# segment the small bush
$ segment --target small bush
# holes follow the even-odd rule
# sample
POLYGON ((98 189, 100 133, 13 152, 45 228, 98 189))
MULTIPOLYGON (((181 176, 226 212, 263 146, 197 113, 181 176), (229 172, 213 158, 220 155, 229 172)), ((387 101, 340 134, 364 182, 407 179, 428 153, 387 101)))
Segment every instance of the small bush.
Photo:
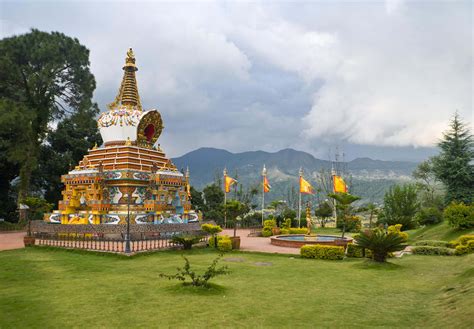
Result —
POLYGON ((262 236, 265 237, 269 237, 273 235, 272 229, 268 227, 264 227, 262 231, 262 236))
POLYGON ((339 246, 314 245, 305 245, 301 247, 300 252, 301 257, 306 258, 320 259, 335 260, 342 260, 344 257, 344 248, 339 246))
MULTIPOLYGON (((359 232, 361 228, 361 219, 357 216, 349 216, 345 221, 345 226, 346 224, 345 231, 348 232, 359 232)), ((343 215, 339 214, 337 218, 336 227, 342 230, 344 224, 343 215)))
POLYGON ((185 264, 183 268, 177 268, 177 273, 173 275, 169 275, 161 273, 159 275, 160 277, 170 279, 168 280, 174 279, 182 281, 184 285, 188 285, 205 287, 209 287, 208 281, 212 278, 220 275, 229 273, 227 266, 223 266, 217 269, 217 264, 220 259, 223 255, 219 255, 211 264, 204 273, 200 275, 193 271, 192 272, 191 266, 188 259, 184 255, 185 264), (192 281, 186 282, 187 276, 192 281))
POLYGON ((277 226, 276 224, 276 220, 272 219, 268 219, 270 220, 265 220, 264 223, 264 228, 267 227, 272 228, 277 226))
POLYGON ((425 246, 442 247, 451 247, 451 243, 449 242, 438 240, 420 240, 422 241, 418 241, 413 244, 415 246, 425 246))
POLYGON ((451 256, 455 254, 455 250, 450 248, 443 247, 427 246, 416 246, 412 248, 412 252, 413 254, 422 255, 436 255, 451 256))
POLYGON ((287 218, 283 220, 281 224, 281 229, 284 229, 289 230, 289 229, 291 226, 291 222, 292 222, 291 218, 287 218))
POLYGON ((466 245, 457 245, 455 249, 455 254, 458 255, 462 255, 467 254, 471 252, 469 247, 466 245))
POLYGON ((346 256, 352 258, 363 258, 365 252, 365 257, 368 258, 372 258, 372 252, 368 249, 361 248, 361 247, 352 243, 349 243, 347 246, 346 252, 346 256))
MULTIPOLYGON (((221 235, 217 236, 217 248, 218 250, 226 252, 232 250, 232 241, 231 241, 229 236, 225 235, 221 235)), ((215 240, 216 239, 212 238, 208 240, 210 248, 214 248, 215 246, 215 240)))
POLYGON ((457 240, 459 244, 464 245, 468 244, 469 241, 474 241, 474 235, 472 234, 467 234, 469 235, 464 235, 460 236, 457 240))
POLYGON ((431 225, 436 224, 442 222, 443 218, 443 214, 441 210, 440 210, 436 207, 428 207, 426 208, 421 208, 417 214, 415 215, 415 219, 419 224, 424 225, 431 225))
POLYGON ((283 229, 285 228, 281 229, 280 230, 280 234, 285 235, 291 234, 290 233, 289 229, 283 229))
POLYGON ((474 205, 466 205, 463 203, 452 203, 446 207, 443 214, 445 219, 449 222, 451 226, 461 229, 466 229, 474 227, 474 205))
POLYGON ((219 233, 223 230, 222 229, 219 225, 206 224, 202 224, 201 227, 201 228, 203 231, 208 233, 212 235, 219 233))
POLYGON ((408 239, 408 234, 404 232, 401 232, 402 224, 398 224, 394 225, 388 226, 387 231, 389 234, 396 234, 403 238, 403 239, 405 243, 408 239))
POLYGON ((199 243, 202 237, 197 235, 189 235, 184 234, 180 235, 172 236, 171 240, 173 243, 181 245, 184 249, 188 250, 192 248, 192 245, 199 243))
POLYGON ((307 228, 289 228, 289 234, 306 234, 308 232, 307 228))
POLYGON ((375 229, 373 230, 367 230, 363 232, 356 237, 354 239, 360 247, 368 249, 372 251, 373 255, 373 259, 378 262, 384 262, 389 254, 393 252, 402 250, 405 248, 404 239, 401 235, 394 233, 386 233, 380 229, 375 229))

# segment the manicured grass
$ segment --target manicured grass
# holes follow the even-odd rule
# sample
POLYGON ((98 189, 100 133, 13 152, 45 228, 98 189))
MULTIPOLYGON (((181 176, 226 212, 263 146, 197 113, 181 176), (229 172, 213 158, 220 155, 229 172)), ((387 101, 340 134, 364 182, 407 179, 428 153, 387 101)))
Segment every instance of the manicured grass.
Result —
MULTIPOLYGON (((358 259, 338 261, 307 260, 292 256, 236 252, 224 256, 234 258, 234 262, 221 262, 229 266, 232 274, 214 279, 215 284, 210 290, 187 287, 158 277, 159 272, 172 273, 184 263, 178 251, 162 252, 130 258, 114 256, 37 248, 0 252, 0 328, 99 327, 175 327, 196 328, 235 327, 244 328, 267 327, 324 327, 339 328, 343 327, 362 328, 371 327, 430 328, 468 328, 474 326, 474 254, 462 257, 416 256, 405 256, 401 259, 392 259, 390 264, 376 264, 358 259), (271 266, 258 266, 258 262, 271 263, 271 266), (235 258, 241 258, 243 262, 235 262, 235 258)), ((192 265, 204 269, 216 255, 213 250, 201 250, 187 252, 192 265)))
POLYGON ((413 230, 407 231, 409 235, 409 242, 419 241, 420 240, 440 240, 449 241, 457 239, 459 236, 467 234, 474 234, 474 230, 470 229, 464 230, 459 230, 452 227, 446 221, 441 223, 434 225, 427 226, 413 230))

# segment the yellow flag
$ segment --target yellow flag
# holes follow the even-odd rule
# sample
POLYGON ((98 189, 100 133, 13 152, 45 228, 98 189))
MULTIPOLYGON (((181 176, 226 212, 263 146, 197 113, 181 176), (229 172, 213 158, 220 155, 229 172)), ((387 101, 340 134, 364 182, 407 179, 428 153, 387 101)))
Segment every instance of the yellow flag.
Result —
POLYGON ((347 193, 348 191, 347 187, 342 177, 341 176, 333 175, 333 180, 334 192, 337 193, 347 193))
POLYGON ((224 176, 224 181, 225 193, 229 193, 230 191, 231 185, 232 185, 237 182, 236 180, 228 176, 224 176))
POLYGON ((264 176, 263 183, 263 187, 264 193, 268 193, 270 191, 271 187, 271 185, 270 185, 268 180, 266 176, 264 176))
POLYGON ((303 177, 300 177, 300 193, 307 194, 314 194, 313 188, 310 183, 306 181, 303 177))

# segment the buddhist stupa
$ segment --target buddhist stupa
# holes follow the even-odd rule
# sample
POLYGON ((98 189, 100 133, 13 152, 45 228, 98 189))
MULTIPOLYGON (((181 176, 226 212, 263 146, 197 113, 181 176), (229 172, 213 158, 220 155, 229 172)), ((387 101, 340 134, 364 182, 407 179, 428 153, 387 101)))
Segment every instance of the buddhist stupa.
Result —
POLYGON ((108 107, 108 111, 102 113, 97 121, 104 144, 91 149, 74 169, 60 178, 64 184, 63 199, 59 203, 59 209, 50 214, 45 215, 45 221, 64 224, 82 224, 91 223, 124 224, 130 212, 130 223, 179 223, 197 220, 197 215, 191 208, 189 190, 189 171, 180 172, 166 156, 157 142, 164 127, 160 113, 157 109, 143 110, 140 100, 136 77, 137 68, 133 52, 130 48, 125 61, 123 78, 116 98, 108 107))

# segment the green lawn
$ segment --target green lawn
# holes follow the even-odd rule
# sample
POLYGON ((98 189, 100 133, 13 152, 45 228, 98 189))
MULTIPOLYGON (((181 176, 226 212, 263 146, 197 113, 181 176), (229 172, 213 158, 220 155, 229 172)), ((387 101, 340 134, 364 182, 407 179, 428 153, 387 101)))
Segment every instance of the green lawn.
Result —
MULTIPOLYGON (((129 258, 111 255, 36 248, 0 252, 0 328, 101 327, 185 327, 192 328, 235 327, 244 328, 267 327, 328 327, 335 328, 346 327, 363 328, 367 327, 434 328, 469 328, 474 326, 474 254, 462 257, 410 256, 391 260, 391 264, 378 265, 364 260, 325 261, 301 259, 293 256, 235 252, 224 257, 242 258, 244 262, 222 262, 229 266, 232 274, 216 278, 214 287, 209 290, 185 287, 176 282, 158 278, 158 272, 172 273, 183 262, 178 251, 169 251, 129 258), (256 266, 257 262, 271 263, 271 266, 256 266)), ((188 252, 191 264, 199 264, 201 269, 217 255, 212 251, 202 249, 188 252)))
POLYGON ((449 225, 445 220, 444 222, 434 225, 427 226, 420 228, 408 231, 407 232, 409 235, 409 243, 412 242, 422 240, 440 240, 449 241, 457 239, 459 236, 467 234, 474 234, 474 230, 470 229, 460 230, 454 228, 449 225))

